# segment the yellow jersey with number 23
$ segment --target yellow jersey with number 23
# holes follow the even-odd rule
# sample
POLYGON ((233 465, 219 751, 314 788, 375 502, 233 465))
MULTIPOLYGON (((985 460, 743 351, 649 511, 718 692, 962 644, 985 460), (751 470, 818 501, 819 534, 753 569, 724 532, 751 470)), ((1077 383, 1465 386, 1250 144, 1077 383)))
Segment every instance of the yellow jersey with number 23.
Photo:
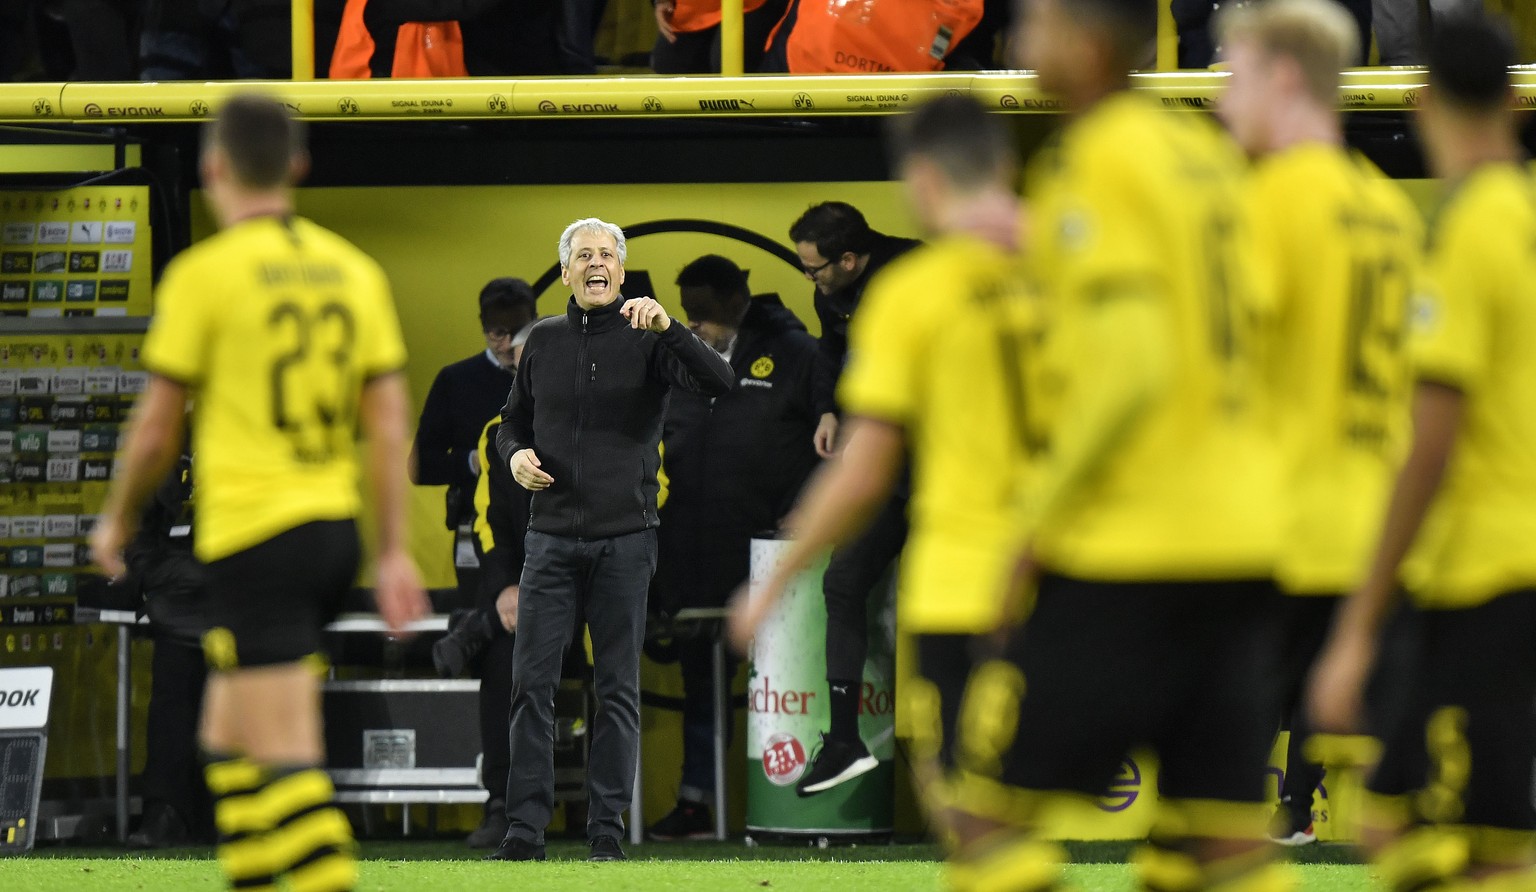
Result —
POLYGON ((260 216, 240 222, 186 250, 168 266, 158 292, 156 312, 144 345, 143 360, 150 372, 188 386, 193 404, 193 451, 198 470, 196 551, 202 561, 215 560, 246 549, 305 522, 354 518, 360 507, 356 437, 361 391, 368 380, 402 369, 406 354, 386 278, 376 262, 339 236, 301 217, 260 216))

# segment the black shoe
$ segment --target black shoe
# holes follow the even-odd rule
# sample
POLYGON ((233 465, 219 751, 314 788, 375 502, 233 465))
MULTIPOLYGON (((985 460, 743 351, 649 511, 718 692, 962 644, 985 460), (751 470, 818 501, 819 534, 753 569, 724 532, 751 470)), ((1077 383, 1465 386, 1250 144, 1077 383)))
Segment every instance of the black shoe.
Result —
POLYGON ((1314 825, 1309 815, 1305 820, 1292 813, 1290 800, 1286 797, 1279 805, 1270 823, 1269 838, 1280 845, 1290 847, 1297 847, 1311 844, 1317 841, 1314 825))
POLYGON ((709 808, 703 804, 680 800, 672 811, 649 828, 648 834, 651 839, 658 841, 701 840, 714 838, 714 827, 709 808))
POLYGON ((490 641, 495 631, 489 627, 484 611, 477 609, 459 612, 450 622, 449 631, 432 646, 432 657, 435 670, 442 679, 459 677, 490 641))
POLYGON ((505 812, 505 801, 498 797, 487 801, 483 820, 479 827, 468 836, 467 843, 469 847, 480 849, 496 848, 505 837, 508 829, 508 822, 505 812))
POLYGON ((147 806, 138 830, 127 837, 127 846, 137 849, 153 849, 191 845, 192 839, 186 823, 175 808, 167 803, 157 802, 147 806))
POLYGON ((530 842, 519 838, 509 837, 504 839, 496 850, 482 859, 488 861, 546 861, 545 845, 530 842))
POLYGON ((832 738, 823 732, 817 752, 813 754, 809 770, 796 786, 798 796, 806 797, 828 790, 873 770, 879 763, 869 752, 861 741, 847 742, 832 738))
POLYGON ((599 862, 622 861, 628 860, 617 838, 610 835, 601 835, 589 841, 590 853, 587 861, 592 862, 599 862))

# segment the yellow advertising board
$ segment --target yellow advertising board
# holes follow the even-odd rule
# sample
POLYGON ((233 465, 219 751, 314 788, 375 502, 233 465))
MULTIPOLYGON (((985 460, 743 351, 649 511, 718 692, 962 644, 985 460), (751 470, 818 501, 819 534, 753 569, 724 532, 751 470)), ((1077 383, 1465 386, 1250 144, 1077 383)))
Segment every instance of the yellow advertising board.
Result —
POLYGON ((145 186, 100 185, 53 191, 0 191, 0 316, 57 317, 148 316, 152 305, 150 208, 149 189, 145 186))

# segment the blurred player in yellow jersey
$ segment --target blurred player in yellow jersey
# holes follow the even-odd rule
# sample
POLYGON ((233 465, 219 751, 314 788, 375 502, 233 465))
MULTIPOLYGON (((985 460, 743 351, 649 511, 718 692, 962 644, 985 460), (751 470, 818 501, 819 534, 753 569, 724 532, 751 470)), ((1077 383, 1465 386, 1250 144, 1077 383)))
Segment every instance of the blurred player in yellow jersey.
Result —
POLYGON ((1345 149, 1338 103, 1339 72, 1358 53, 1359 39, 1353 18, 1332 0, 1272 0, 1237 9, 1218 21, 1232 75, 1221 100, 1221 114, 1242 146, 1258 159, 1248 187, 1262 279, 1275 297, 1271 372, 1282 464, 1281 544, 1275 575, 1284 595, 1280 670, 1275 680, 1291 733, 1278 813, 1270 828, 1275 840, 1292 845, 1314 842, 1312 803, 1323 770, 1302 755, 1309 732, 1299 697, 1308 671, 1322 645, 1340 598, 1360 583, 1385 509, 1385 496, 1406 447, 1409 384, 1405 340, 1410 286, 1418 270, 1423 228, 1417 211, 1401 190, 1365 159, 1345 149))
POLYGON ((1271 579, 1277 544, 1277 458, 1264 430, 1255 319, 1266 308, 1251 281, 1251 243, 1242 206, 1242 155, 1209 119, 1163 110, 1154 98, 1129 91, 1129 70, 1147 58, 1158 20, 1154 0, 1028 0, 1020 37, 1043 90, 1062 97, 1072 117, 1055 143, 1030 167, 1026 191, 1032 219, 1025 266, 1040 291, 1045 321, 1044 370, 1024 404, 1043 408, 1048 445, 1028 475, 1023 526, 1032 543, 1022 576, 1039 576, 1028 616, 1007 644, 1006 659, 984 664, 974 675, 961 709, 956 799, 993 832, 962 852, 953 879, 962 889, 1049 889, 1059 882, 1059 851, 1037 834, 1053 807, 1102 795, 1132 747, 1147 745, 1159 756, 1160 815, 1151 843, 1136 858, 1145 884, 1163 890, 1283 888, 1286 874, 1268 863, 1262 774, 1273 736, 1273 713, 1265 696, 1277 597, 1271 579))
POLYGON ((123 572, 121 551, 141 506, 180 451, 186 405, 195 404, 191 447, 198 467, 196 555, 208 566, 208 631, 203 644, 210 668, 200 730, 220 838, 218 857, 233 888, 273 890, 284 876, 293 892, 340 892, 356 884, 351 828, 338 808, 323 762, 318 670, 322 630, 354 583, 359 563, 356 432, 362 430, 379 537, 374 580, 378 608, 390 628, 400 631, 427 606, 405 539, 405 354, 386 279, 377 264, 338 236, 294 214, 291 186, 308 165, 300 126, 278 101, 250 95, 231 98, 206 132, 201 161, 203 183, 220 232, 178 256, 165 271, 143 354, 152 381, 136 407, 115 480, 91 542, 95 558, 111 576, 123 572))
POLYGON ((1018 540, 1011 519, 1033 437, 1022 396, 1030 347, 1029 307, 1014 253, 1020 214, 1012 186, 1015 149, 1002 122, 968 98, 944 97, 917 110, 894 127, 892 152, 918 219, 933 240, 894 261, 873 280, 850 331, 850 363, 838 391, 850 418, 843 453, 816 475, 787 524, 796 540, 769 580, 736 602, 730 630, 738 647, 744 647, 766 612, 814 557, 858 534, 888 497, 909 449, 915 473, 910 535, 901 561, 897 628, 912 641, 918 677, 901 681, 903 703, 912 724, 920 779, 937 822, 944 826, 940 766, 948 766, 959 703, 981 636, 999 625, 1000 593, 1011 568, 1010 549, 1018 540))
POLYGON ((1308 693, 1318 728, 1348 730, 1358 725, 1363 682, 1375 658, 1378 634, 1403 582, 1415 607, 1416 672, 1389 682, 1409 688, 1411 709, 1385 736, 1383 757, 1367 785, 1366 834, 1384 878, 1393 889, 1536 889, 1531 866, 1536 847, 1536 815, 1532 803, 1536 732, 1531 713, 1536 696, 1536 345, 1536 187, 1519 142, 1508 68, 1515 60, 1512 41, 1502 25, 1479 15, 1437 23, 1429 48, 1429 83, 1417 120, 1427 156, 1449 191, 1432 228, 1425 289, 1414 299, 1410 339, 1414 381, 1411 449, 1395 483, 1368 577, 1343 606, 1308 693))

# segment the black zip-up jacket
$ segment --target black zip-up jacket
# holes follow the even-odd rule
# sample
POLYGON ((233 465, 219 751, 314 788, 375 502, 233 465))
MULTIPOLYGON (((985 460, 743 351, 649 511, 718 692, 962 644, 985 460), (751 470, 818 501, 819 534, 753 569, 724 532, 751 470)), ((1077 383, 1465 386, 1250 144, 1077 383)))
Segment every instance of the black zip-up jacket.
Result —
POLYGON ((724 360, 676 319, 661 335, 633 329, 619 311, 626 299, 621 295, 608 305, 583 312, 572 297, 564 317, 540 321, 531 332, 497 434, 497 449, 504 463, 523 448, 531 448, 554 483, 531 499, 529 529, 548 534, 588 539, 622 535, 657 527, 658 451, 670 387, 718 396, 730 391, 734 373, 724 360))
POLYGON ((821 361, 817 342, 777 295, 754 296, 740 326, 730 359, 738 384, 732 392, 718 398, 679 392, 671 398, 663 438, 669 491, 660 532, 658 573, 653 591, 652 607, 670 613, 681 607, 719 607, 748 574, 750 537, 777 529, 818 461, 812 440, 819 417, 813 398, 821 361))
POLYGON ((823 295, 819 289, 814 292, 813 305, 821 325, 820 345, 824 361, 821 379, 816 394, 819 413, 838 412, 835 400, 836 386, 846 362, 848 346, 848 327, 870 281, 890 261, 921 244, 918 240, 874 233, 866 267, 859 278, 831 295, 823 295))

